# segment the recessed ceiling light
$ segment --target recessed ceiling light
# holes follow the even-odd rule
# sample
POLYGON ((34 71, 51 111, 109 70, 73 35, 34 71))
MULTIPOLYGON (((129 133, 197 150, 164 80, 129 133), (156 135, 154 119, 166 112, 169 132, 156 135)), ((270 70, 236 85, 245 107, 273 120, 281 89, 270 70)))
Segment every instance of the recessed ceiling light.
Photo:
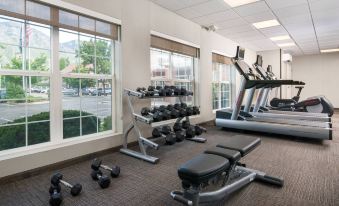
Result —
POLYGON ((248 4, 259 1, 260 0, 224 0, 229 6, 233 7, 237 7, 239 6, 248 4))
POLYGON ((282 36, 278 36, 269 38, 273 41, 276 41, 287 40, 291 39, 289 35, 284 35, 282 36))
POLYGON ((258 29, 260 29, 270 27, 277 26, 281 24, 275 19, 271 19, 273 20, 262 21, 262 22, 253 23, 253 26, 257 28, 258 29))
POLYGON ((291 42, 289 43, 276 44, 278 45, 276 46, 283 47, 288 47, 295 46, 295 43, 291 42))
POLYGON ((319 50, 322 52, 320 53, 328 53, 335 52, 339 52, 339 49, 327 49, 323 50, 319 50))

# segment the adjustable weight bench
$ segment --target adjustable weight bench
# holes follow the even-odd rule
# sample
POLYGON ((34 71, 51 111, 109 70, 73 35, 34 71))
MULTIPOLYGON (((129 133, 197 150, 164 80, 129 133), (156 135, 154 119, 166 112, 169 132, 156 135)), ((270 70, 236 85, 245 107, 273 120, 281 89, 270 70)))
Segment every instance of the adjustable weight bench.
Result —
POLYGON ((171 195, 173 199, 185 205, 197 206, 200 204, 212 203, 226 198, 231 194, 255 180, 271 184, 282 187, 284 183, 283 179, 275 177, 269 176, 262 172, 248 168, 239 162, 241 158, 260 145, 261 141, 260 138, 247 137, 243 136, 239 136, 238 138, 229 139, 215 147, 209 149, 185 163, 178 170, 178 174, 182 182, 183 191, 172 191, 171 195), (207 186, 211 184, 219 184, 221 181, 221 188, 214 191, 201 191, 207 186))

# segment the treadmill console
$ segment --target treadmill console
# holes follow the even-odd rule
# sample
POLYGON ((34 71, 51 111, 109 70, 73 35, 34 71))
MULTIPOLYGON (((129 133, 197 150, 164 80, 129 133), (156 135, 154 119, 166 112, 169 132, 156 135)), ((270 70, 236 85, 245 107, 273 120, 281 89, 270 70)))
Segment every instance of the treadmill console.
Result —
POLYGON ((239 46, 238 45, 237 50, 236 59, 241 60, 245 59, 244 58, 245 53, 245 49, 239 46))

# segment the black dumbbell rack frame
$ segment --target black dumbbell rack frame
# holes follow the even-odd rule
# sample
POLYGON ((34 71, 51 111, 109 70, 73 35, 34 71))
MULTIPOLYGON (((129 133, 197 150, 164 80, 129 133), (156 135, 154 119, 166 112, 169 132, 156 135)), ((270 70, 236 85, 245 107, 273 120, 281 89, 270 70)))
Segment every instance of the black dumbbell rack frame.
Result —
MULTIPOLYGON (((134 108, 132 102, 132 98, 144 99, 161 98, 172 97, 179 98, 180 103, 183 103, 182 97, 187 97, 187 95, 163 96, 144 96, 144 94, 133 90, 128 89, 124 89, 124 93, 127 98, 128 106, 130 110, 132 118, 132 121, 129 125, 124 132, 123 148, 120 149, 120 152, 136 158, 138 158, 154 164, 158 162, 159 158, 153 156, 147 155, 147 149, 150 148, 158 150, 160 145, 154 142, 156 140, 163 139, 163 137, 155 138, 148 139, 143 136, 137 123, 140 122, 153 126, 151 127, 159 126, 159 124, 164 125, 173 123, 173 120, 166 120, 155 123, 153 123, 153 119, 145 117, 139 114, 135 113, 134 108), (140 152, 128 149, 128 134, 134 129, 138 137, 137 138, 140 150, 140 152)), ((206 142, 206 139, 201 137, 193 137, 193 138, 186 139, 197 142, 202 143, 206 142)), ((190 122, 189 116, 181 117, 177 118, 175 122, 181 122, 185 118, 186 121, 190 122)))

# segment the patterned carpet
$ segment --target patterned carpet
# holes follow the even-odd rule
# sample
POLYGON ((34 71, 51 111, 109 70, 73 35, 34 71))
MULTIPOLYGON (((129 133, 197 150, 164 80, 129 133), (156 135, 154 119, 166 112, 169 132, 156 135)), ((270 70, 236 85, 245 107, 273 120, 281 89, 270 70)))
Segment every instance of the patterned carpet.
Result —
MULTIPOLYGON (((94 205, 99 206, 117 205, 121 206, 146 205, 181 205, 170 198, 169 193, 175 189, 181 189, 181 183, 177 175, 177 168, 181 164, 202 152, 207 148, 213 146, 227 138, 236 138, 240 135, 257 136, 262 137, 262 144, 242 160, 251 168, 260 170, 275 176, 280 176, 284 178, 285 186, 281 189, 258 183, 253 183, 234 194, 227 200, 212 205, 235 205, 240 206, 244 205, 291 206, 303 205, 312 206, 339 205, 339 114, 333 118, 334 126, 334 141, 317 142, 271 135, 244 133, 240 134, 235 132, 226 131, 210 126, 206 135, 208 139, 207 143, 202 144, 186 141, 170 146, 163 146, 157 151, 150 150, 150 154, 161 158, 160 162, 155 165, 118 153, 109 154, 101 157, 104 162, 119 165, 123 171, 118 179, 113 179, 110 187, 104 190, 100 189, 98 184, 90 179, 90 161, 84 161, 59 170, 64 174, 64 179, 73 182, 80 182, 83 186, 83 191, 81 195, 75 198, 70 195, 67 190, 63 188, 63 205, 76 206, 94 205)), ((48 205, 49 196, 48 192, 50 172, 42 172, 41 174, 15 182, 0 185, 0 206, 10 205, 21 206, 33 205, 32 206, 48 205)))

